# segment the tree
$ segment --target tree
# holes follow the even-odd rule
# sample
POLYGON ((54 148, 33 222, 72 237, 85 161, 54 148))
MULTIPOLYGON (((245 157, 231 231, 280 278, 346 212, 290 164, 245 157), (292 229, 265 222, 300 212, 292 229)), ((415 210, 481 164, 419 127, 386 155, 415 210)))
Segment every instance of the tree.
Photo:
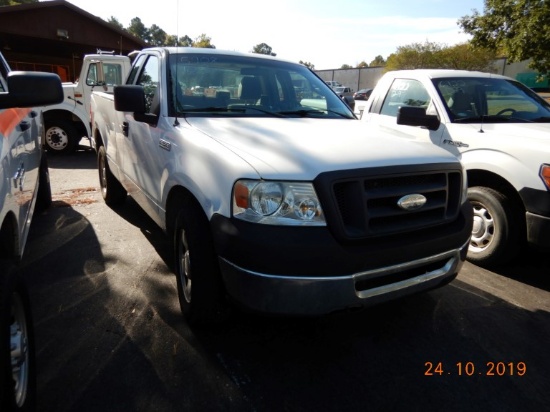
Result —
POLYGON ((496 54, 490 50, 475 47, 470 43, 463 43, 449 47, 445 47, 437 54, 437 60, 441 68, 469 70, 472 71, 494 71, 494 65, 493 63, 496 58, 496 54))
POLYGON ((149 44, 153 46, 161 46, 166 45, 167 35, 165 31, 155 24, 154 24, 148 29, 147 30, 147 36, 149 40, 149 44))
POLYGON ((343 64, 340 68, 341 69, 350 69, 354 68, 352 66, 347 64, 343 64))
POLYGON ((311 70, 314 70, 314 64, 300 60, 299 63, 300 64, 301 64, 307 67, 311 70))
POLYGON ((164 45, 167 46, 174 46, 191 47, 193 43, 193 41, 189 36, 185 35, 179 38, 175 35, 167 35, 165 39, 165 41, 164 45))
POLYGON ((124 27, 123 26, 116 17, 112 16, 107 20, 107 23, 111 24, 115 26, 120 29, 123 29, 124 31, 124 27))
POLYGON ((492 63, 495 58, 495 54, 488 50, 474 47, 470 44, 466 43, 452 46, 427 41, 424 43, 415 43, 408 45, 398 47, 397 52, 390 55, 387 60, 385 67, 387 71, 392 70, 430 68, 475 70, 486 71, 492 71, 492 63))
POLYGON ((37 3, 40 1, 36 0, 0 0, 0 6, 9 6, 25 4, 37 3))
POLYGON ((363 68, 368 67, 368 65, 365 61, 361 61, 356 67, 357 68, 363 68))
POLYGON ((473 36, 471 41, 474 46, 490 49, 495 53, 502 51, 511 62, 533 59, 528 66, 544 74, 550 72, 550 42, 548 33, 550 29, 550 1, 518 0, 485 0, 484 12, 482 16, 475 8, 472 15, 463 16, 457 23, 465 32, 473 36))
POLYGON ((384 66, 386 65, 386 61, 381 55, 377 55, 369 64, 369 67, 379 67, 384 66))
POLYGON ((136 37, 137 37, 147 42, 149 42, 148 34, 148 30, 142 22, 140 18, 136 17, 131 20, 130 24, 127 29, 128 32, 136 37))
POLYGON ((276 53, 273 53, 271 47, 265 43, 260 43, 253 47, 252 52, 253 53, 268 55, 272 56, 276 56, 276 53))
POLYGON ((412 69, 425 68, 437 68, 438 64, 434 63, 434 53, 435 53, 441 50, 442 46, 436 43, 427 41, 424 43, 414 43, 407 45, 398 47, 396 52, 390 55, 386 63, 386 70, 412 69))
POLYGON ((206 36, 206 34, 202 34, 196 38, 193 42, 193 47, 204 48, 210 48, 215 49, 216 47, 212 44, 211 43, 211 38, 206 36))

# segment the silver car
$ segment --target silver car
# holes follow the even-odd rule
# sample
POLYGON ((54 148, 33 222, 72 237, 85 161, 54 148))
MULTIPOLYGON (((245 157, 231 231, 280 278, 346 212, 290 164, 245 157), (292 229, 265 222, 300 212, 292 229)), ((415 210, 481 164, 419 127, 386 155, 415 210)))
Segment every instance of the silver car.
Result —
POLYGON ((1 165, 0 194, 0 411, 33 410, 36 398, 35 388, 34 341, 29 298, 24 280, 18 273, 18 264, 22 258, 33 214, 36 208, 47 208, 51 202, 51 194, 47 164, 44 149, 44 134, 41 106, 58 103, 64 98, 59 76, 49 73, 27 72, 11 72, 5 59, 0 54, 0 123, 1 145, 0 159, 1 165))

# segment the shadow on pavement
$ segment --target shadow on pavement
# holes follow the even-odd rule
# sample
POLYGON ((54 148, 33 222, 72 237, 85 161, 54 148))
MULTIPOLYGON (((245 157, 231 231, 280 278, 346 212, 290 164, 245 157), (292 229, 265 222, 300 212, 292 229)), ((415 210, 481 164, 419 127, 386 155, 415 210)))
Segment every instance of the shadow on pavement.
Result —
MULTIPOLYGON (((543 310, 525 310, 458 279, 443 288, 357 312, 308 319, 267 317, 238 311, 226 323, 202 329, 189 328, 179 311, 169 239, 130 197, 122 208, 112 209, 101 203, 77 208, 53 208, 36 218, 31 231, 25 275, 30 285, 37 335, 40 410, 47 411, 285 411, 421 411, 434 410, 459 411, 544 410, 550 402, 550 361, 544 345, 550 341, 550 313, 543 310)), ((528 282, 537 282, 548 263, 529 258, 518 267, 508 266, 501 275, 526 277, 528 282)))

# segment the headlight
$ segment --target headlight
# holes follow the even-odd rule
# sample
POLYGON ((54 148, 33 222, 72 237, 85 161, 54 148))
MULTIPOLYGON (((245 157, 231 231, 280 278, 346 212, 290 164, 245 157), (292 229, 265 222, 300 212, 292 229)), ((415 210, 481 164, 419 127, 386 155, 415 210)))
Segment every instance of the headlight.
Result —
POLYGON ((543 164, 541 167, 540 176, 542 179, 548 190, 550 190, 550 165, 546 164, 543 164))
POLYGON ((270 181, 240 180, 235 183, 233 193, 233 216, 239 219, 257 223, 279 225, 325 226, 326 224, 319 200, 311 183, 270 181))

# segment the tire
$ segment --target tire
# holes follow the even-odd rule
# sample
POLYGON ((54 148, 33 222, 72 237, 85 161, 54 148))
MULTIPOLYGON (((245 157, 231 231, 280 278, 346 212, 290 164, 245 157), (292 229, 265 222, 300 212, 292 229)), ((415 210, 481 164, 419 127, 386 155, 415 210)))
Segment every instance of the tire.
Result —
POLYGON ((51 205, 52 201, 52 197, 50 181, 48 163, 45 151, 43 152, 40 164, 39 171, 39 185, 37 195, 36 206, 36 210, 40 212, 48 209, 51 205))
POLYGON ((55 154, 68 154, 74 152, 79 141, 79 138, 77 130, 73 124, 69 121, 62 119, 47 123, 45 140, 48 151, 55 154))
POLYGON ((215 255, 211 233, 207 218, 198 204, 190 198, 184 198, 183 203, 175 221, 174 230, 174 245, 175 269, 180 307, 183 314, 189 324, 195 326, 206 325, 222 321, 227 317, 229 308, 225 299, 225 293, 216 255, 215 255))
POLYGON ((481 266, 493 266, 507 263, 517 256, 520 251, 521 241, 521 217, 512 201, 505 195, 493 189, 486 187, 476 186, 468 189, 468 198, 473 207, 474 221, 467 258, 471 262, 481 266))
POLYGON ((125 200, 127 196, 127 192, 121 184, 112 173, 109 167, 105 147, 100 145, 98 152, 98 164, 99 178, 102 197, 107 205, 114 206, 122 204, 125 200))
POLYGON ((35 410, 36 402, 36 371, 34 353, 34 334, 30 304, 27 288, 25 283, 21 276, 17 274, 14 265, 3 261, 0 265, 1 271, 0 280, 0 411, 30 411, 35 410))

